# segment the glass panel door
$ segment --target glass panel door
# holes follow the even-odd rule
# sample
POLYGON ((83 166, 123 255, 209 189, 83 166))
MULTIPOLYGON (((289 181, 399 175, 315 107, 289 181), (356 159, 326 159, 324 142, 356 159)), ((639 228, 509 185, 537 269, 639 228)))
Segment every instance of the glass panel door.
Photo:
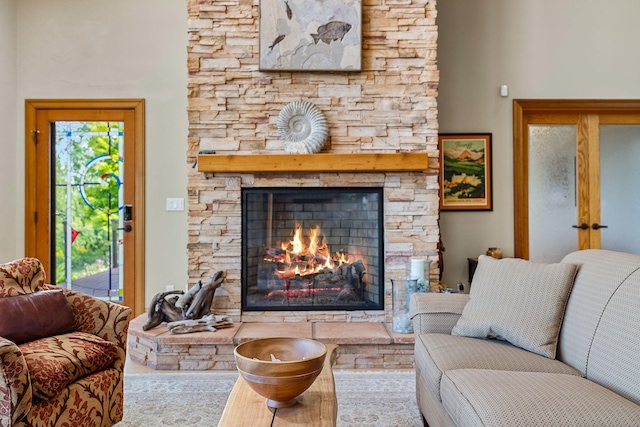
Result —
POLYGON ((640 200, 638 186, 640 182, 640 169, 637 164, 640 157, 640 125, 600 125, 600 186, 601 220, 600 224, 608 227, 601 230, 601 248, 640 254, 640 225, 637 220, 640 216, 640 200))
POLYGON ((604 249, 640 253, 640 228, 636 220, 640 215, 640 201, 636 183, 640 181, 640 169, 636 166, 640 158, 640 100, 514 100, 514 256, 540 261, 554 262, 570 251, 586 249, 604 249))
POLYGON ((52 248, 52 258, 55 269, 50 272, 50 282, 91 295, 113 301, 123 301, 124 292, 123 271, 124 222, 123 214, 124 202, 124 122, 64 122, 53 122, 51 135, 55 138, 52 171, 52 207, 52 217, 51 241, 56 243, 52 248))
POLYGON ((576 188, 576 127, 572 125, 529 125, 529 187, 528 195, 529 217, 529 259, 538 262, 558 262, 567 254, 577 249, 576 229, 572 228, 576 221, 577 213, 576 188))

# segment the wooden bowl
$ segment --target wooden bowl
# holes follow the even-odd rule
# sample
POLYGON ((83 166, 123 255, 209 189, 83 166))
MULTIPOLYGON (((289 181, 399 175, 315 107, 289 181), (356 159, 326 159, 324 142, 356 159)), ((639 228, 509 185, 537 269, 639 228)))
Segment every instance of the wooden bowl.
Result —
POLYGON ((326 352, 325 345, 315 340, 300 338, 268 338, 251 341, 238 345, 234 350, 234 355, 239 373, 254 391, 267 399, 267 406, 274 408, 280 408, 294 405, 297 397, 309 388, 323 369, 326 352))

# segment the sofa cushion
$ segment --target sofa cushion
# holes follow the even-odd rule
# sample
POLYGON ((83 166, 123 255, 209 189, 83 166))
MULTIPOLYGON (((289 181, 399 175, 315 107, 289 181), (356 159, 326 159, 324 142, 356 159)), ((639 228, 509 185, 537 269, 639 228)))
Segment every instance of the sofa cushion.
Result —
POLYGON ((442 381, 442 400, 444 408, 457 426, 481 425, 486 426, 580 426, 637 426, 640 419, 640 406, 593 382, 576 376, 534 372, 516 372, 472 369, 464 369, 445 372, 442 381))
POLYGON ((453 335, 482 338, 494 338, 507 341, 514 345, 549 358, 555 358, 558 337, 565 307, 577 269, 575 265, 567 263, 549 264, 536 263, 519 259, 503 259, 499 260, 482 255, 479 260, 470 291, 470 298, 452 332, 453 335))
POLYGON ((46 399, 56 396, 69 384, 94 372, 99 371, 109 366, 115 358, 117 353, 117 346, 113 343, 88 333, 80 332, 74 332, 67 334, 59 335, 25 343, 19 346, 25 358, 31 378, 34 396, 41 399, 46 399))
POLYGON ((581 376, 579 371, 557 360, 551 359, 532 353, 511 345, 507 342, 495 340, 487 340, 441 334, 424 334, 416 337, 415 352, 415 361, 416 369, 420 376, 424 377, 427 385, 435 396, 440 396, 441 378, 445 371, 468 368, 558 373, 581 376))
POLYGON ((583 371, 587 378, 615 391, 640 404, 640 287, 640 255, 603 250, 583 250, 567 255, 563 261, 580 265, 568 304, 559 340, 558 355, 563 361, 583 371))
POLYGON ((588 361, 587 373, 586 377, 618 393, 640 405, 640 270, 637 270, 621 283, 617 290, 611 297, 602 314, 600 323, 594 335, 588 361))
POLYGON ((36 292, 44 284, 45 278, 44 268, 39 260, 35 258, 23 258, 0 265, 0 298, 8 296, 12 296, 36 292))
POLYGON ((47 290, 22 295, 0 298, 0 336, 19 344, 37 339, 71 332, 75 330, 76 324, 71 306, 62 290, 47 290))

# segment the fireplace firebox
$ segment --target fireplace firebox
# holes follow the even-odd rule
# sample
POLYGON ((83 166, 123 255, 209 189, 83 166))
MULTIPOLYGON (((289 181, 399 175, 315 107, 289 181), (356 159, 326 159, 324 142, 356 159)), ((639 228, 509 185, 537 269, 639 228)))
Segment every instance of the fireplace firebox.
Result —
POLYGON ((375 187, 339 188, 280 187, 276 188, 248 188, 242 190, 242 309, 246 311, 362 310, 382 310, 384 305, 383 254, 383 189, 375 187))

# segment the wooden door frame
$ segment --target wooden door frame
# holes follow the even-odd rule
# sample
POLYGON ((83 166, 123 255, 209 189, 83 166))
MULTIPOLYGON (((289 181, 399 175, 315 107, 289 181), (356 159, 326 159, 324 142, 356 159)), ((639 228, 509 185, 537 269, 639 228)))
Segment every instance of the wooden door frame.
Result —
MULTIPOLYGON (((136 315, 144 312, 145 286, 145 141, 145 99, 26 99, 25 104, 25 255, 44 259, 45 269, 50 269, 49 251, 43 251, 43 246, 49 247, 50 239, 48 233, 37 233, 35 217, 38 210, 38 197, 36 193, 36 184, 39 176, 37 172, 41 165, 37 164, 36 147, 39 134, 36 118, 38 113, 45 111, 77 110, 94 111, 122 110, 133 117, 133 128, 134 162, 135 190, 133 195, 135 230, 133 246, 133 258, 126 261, 134 263, 133 289, 125 289, 124 301, 130 306, 136 315)), ((50 170, 47 164, 46 171, 50 170)))
MULTIPOLYGON (((594 187, 599 181, 599 168, 597 152, 593 144, 589 149, 587 142, 589 138, 596 138, 599 145, 599 124, 636 124, 640 109, 640 100, 587 100, 513 99, 513 158, 514 180, 514 247, 515 257, 529 259, 528 198, 528 126, 531 117, 537 116, 536 123, 543 122, 545 115, 563 116, 564 122, 578 125, 577 140, 577 155, 586 157, 579 163, 581 169, 577 172, 588 174, 594 187), (593 161, 587 160, 593 157, 593 161)), ((580 236, 581 241, 599 245, 599 232, 594 236, 590 233, 585 233, 585 236, 580 236)), ((599 215, 600 210, 599 201, 590 199, 591 209, 599 215)), ((579 212, 577 220, 579 225, 588 213, 579 212)), ((577 191, 590 193, 589 188, 582 187, 577 191)), ((553 124, 562 124, 554 120, 553 124)))

